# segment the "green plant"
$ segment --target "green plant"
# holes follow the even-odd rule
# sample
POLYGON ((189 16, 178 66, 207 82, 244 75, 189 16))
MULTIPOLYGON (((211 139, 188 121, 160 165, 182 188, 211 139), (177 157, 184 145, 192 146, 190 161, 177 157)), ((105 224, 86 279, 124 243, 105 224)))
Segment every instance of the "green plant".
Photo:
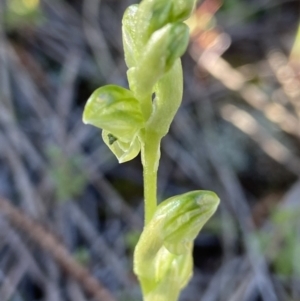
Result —
POLYGON ((134 271, 140 281, 145 301, 176 301, 181 290, 188 282, 192 274, 192 247, 194 239, 207 220, 213 215, 219 203, 219 198, 211 191, 194 191, 169 198, 157 206, 157 173, 160 156, 160 141, 168 133, 170 125, 180 105, 182 99, 183 83, 182 70, 180 57, 185 51, 188 45, 189 33, 188 26, 182 22, 191 14, 195 4, 195 0, 144 0, 138 5, 132 5, 124 12, 122 29, 125 58, 128 69, 127 74, 130 90, 114 85, 107 85, 96 90, 91 96, 86 104, 83 116, 84 123, 91 124, 102 129, 102 136, 104 141, 121 163, 131 160, 141 152, 141 156, 144 172, 145 226, 134 252, 134 271))
POLYGON ((5 6, 5 1, 3 6, 7 9, 4 10, 4 20, 6 25, 9 29, 13 29, 35 24, 37 24, 43 20, 42 13, 40 7, 40 0, 11 0, 6 2, 6 8, 5 6))
POLYGON ((270 220, 270 225, 265 229, 261 229, 257 234, 261 245, 261 249, 263 249, 266 257, 272 264, 274 270, 277 275, 286 276, 291 276, 293 275, 300 276, 300 264, 298 259, 298 255, 300 250, 299 233, 298 231, 299 227, 299 215, 300 213, 299 208, 277 208, 271 213, 270 220))
POLYGON ((61 149, 52 145, 47 149, 47 153, 50 160, 49 173, 55 185, 56 199, 60 202, 64 202, 74 198, 81 194, 84 189, 86 185, 87 180, 83 174, 79 173, 81 162, 81 158, 76 156, 66 156, 61 149), (72 181, 69 180, 72 179, 72 181))

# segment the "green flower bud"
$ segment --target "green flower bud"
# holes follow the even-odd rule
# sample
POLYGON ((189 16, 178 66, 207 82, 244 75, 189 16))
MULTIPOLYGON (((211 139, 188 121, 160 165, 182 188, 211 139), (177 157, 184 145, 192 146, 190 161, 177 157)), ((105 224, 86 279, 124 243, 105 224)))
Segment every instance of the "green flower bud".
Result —
POLYGON ((170 252, 178 255, 183 253, 190 248, 190 244, 196 237, 204 225, 215 212, 219 204, 220 200, 214 192, 208 191, 192 191, 179 196, 172 197, 159 206, 158 205, 157 214, 161 214, 165 216, 164 220, 164 224, 162 227, 162 233, 164 245, 170 252))
POLYGON ((136 29, 137 25, 136 18, 136 14, 138 9, 138 5, 130 5, 126 10, 123 16, 122 23, 122 33, 125 61, 126 63, 128 68, 134 67, 136 65, 137 53, 137 47, 136 43, 137 35, 136 29))
POLYGON ((185 52, 188 45, 189 39, 189 29, 187 25, 182 23, 175 23, 170 31, 169 42, 167 49, 166 62, 166 69, 169 70, 173 65, 176 59, 180 58, 184 53, 185 52))
POLYGON ((140 47, 146 44, 148 40, 154 32, 169 23, 181 22, 189 17, 193 9, 195 4, 195 0, 143 0, 140 4, 136 15, 137 25, 137 30, 139 38, 138 42, 140 47))
POLYGON ((219 199, 215 193, 208 191, 193 191, 181 195, 172 197, 160 204, 151 220, 146 226, 135 249, 134 258, 134 270, 140 280, 145 300, 150 301, 164 300, 173 301, 177 300, 180 291, 188 282, 192 274, 192 249, 193 241, 196 237, 203 226, 216 210, 219 203, 219 199))
POLYGON ((194 0, 172 0, 173 3, 172 8, 171 15, 171 19, 173 22, 178 21, 183 21, 187 19, 191 14, 194 8, 196 1, 194 0))
POLYGON ((152 34, 157 30, 164 26, 168 23, 170 23, 170 19, 172 7, 172 1, 168 0, 152 1, 154 0, 145 0, 140 3, 139 8, 137 14, 137 30, 139 34, 139 47, 142 48, 147 42, 152 34))
POLYGON ((153 87, 158 80, 168 71, 171 69, 174 63, 185 51, 188 44, 189 34, 188 27, 182 23, 176 23, 172 24, 168 24, 159 30, 153 33, 144 50, 140 57, 140 60, 137 67, 129 69, 128 77, 130 85, 135 93, 136 97, 141 98, 152 93, 153 87))

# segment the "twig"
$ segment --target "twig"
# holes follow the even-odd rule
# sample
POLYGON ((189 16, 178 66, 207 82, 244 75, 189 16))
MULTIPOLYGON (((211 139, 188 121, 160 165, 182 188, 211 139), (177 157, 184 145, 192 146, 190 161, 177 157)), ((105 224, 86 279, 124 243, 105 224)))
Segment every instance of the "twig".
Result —
POLYGON ((214 301, 219 300, 219 296, 222 295, 222 300, 226 300, 226 295, 234 290, 232 289, 228 289, 229 285, 232 288, 236 283, 234 282, 240 281, 241 277, 242 279, 246 278, 249 273, 249 269, 247 259, 237 257, 227 262, 222 265, 222 266, 211 279, 206 291, 204 291, 200 300, 203 301, 214 301), (224 292, 220 286, 224 277, 226 281, 226 291, 224 292), (225 297, 224 295, 225 292, 225 297))
POLYGON ((26 273, 29 264, 25 261, 23 261, 17 263, 15 267, 14 265, 9 272, 6 275, 0 290, 1 301, 9 301, 17 290, 17 288, 22 279, 26 273))
POLYGON ((136 214, 134 212, 129 205, 126 204, 126 203, 119 194, 113 187, 105 178, 103 174, 99 173, 99 171, 94 171, 89 169, 90 163, 86 168, 84 172, 85 176, 88 178, 90 183, 93 184, 96 189, 108 200, 107 204, 112 212, 118 216, 120 216, 123 220, 127 222, 132 229, 141 229, 142 225, 141 218, 136 214))
POLYGON ((2 144, 4 148, 4 153, 5 157, 11 168, 13 172, 13 176, 23 204, 22 205, 27 212, 32 216, 37 217, 44 211, 42 204, 39 200, 35 190, 33 188, 22 160, 19 155, 6 139, 4 135, 0 131, 0 144, 2 144))
POLYGON ((276 77, 288 99, 292 105, 297 115, 298 119, 300 118, 300 106, 299 102, 300 90, 300 82, 295 71, 292 66, 289 62, 287 57, 278 49, 271 49, 268 54, 267 60, 273 71, 276 77))
POLYGON ((221 155, 214 150, 208 138, 206 138, 205 142, 209 151, 210 160, 216 171, 221 185, 222 185, 223 195, 229 202, 233 210, 240 225, 243 234, 244 244, 246 248, 248 257, 254 273, 255 274, 257 286, 264 301, 277 301, 278 299, 268 271, 267 264, 263 254, 260 253, 259 244, 256 238, 252 235, 254 228, 252 221, 247 217, 251 214, 243 192, 235 176, 229 168, 225 164, 221 155))
POLYGON ((200 183, 204 187, 209 187, 210 182, 207 175, 203 171, 202 169, 199 169, 198 161, 192 156, 185 151, 179 143, 169 136, 164 138, 162 145, 165 151, 171 159, 177 163, 183 173, 193 182, 199 186, 200 183))
POLYGON ((78 207, 75 203, 70 203, 68 207, 69 212, 72 220, 77 226, 79 230, 84 236, 91 244, 91 250, 95 250, 99 255, 103 257, 103 261, 109 264, 113 268, 115 275, 116 279, 118 279, 125 287, 130 288, 130 281, 128 277, 128 273, 126 271, 124 266, 121 261, 121 259, 116 256, 109 247, 104 239, 98 234, 96 230, 88 219, 78 207))
POLYGON ((99 6, 101 1, 95 0, 90 1, 83 1, 83 30, 88 43, 91 48, 92 52, 102 75, 104 77, 109 81, 111 74, 118 73, 117 67, 114 62, 109 50, 101 29, 98 25, 98 16, 99 6))
POLYGON ((11 255, 16 256, 24 261, 28 263, 29 267, 27 271, 27 275, 29 275, 35 280, 38 285, 44 286, 52 283, 51 279, 47 278, 36 262, 35 258, 31 255, 30 251, 24 243, 16 231, 7 223, 5 219, 1 218, 0 221, 0 238, 2 242, 8 245, 12 249, 14 254, 8 253, 11 255))
POLYGON ((233 105, 224 105, 221 109, 221 114, 224 119, 232 124, 249 136, 255 141, 266 154, 277 162, 283 165, 290 171, 299 176, 300 174, 300 162, 299 158, 295 155, 283 144, 275 139, 249 114, 245 111, 240 109, 233 105))
POLYGON ((239 93, 242 98, 250 105, 256 109, 261 111, 265 115, 267 119, 276 124, 284 131, 297 137, 299 137, 299 120, 282 105, 278 103, 272 103, 269 98, 269 97, 264 91, 253 84, 248 83, 245 77, 238 71, 233 68, 227 61, 208 52, 199 57, 196 53, 192 54, 198 65, 206 69, 211 75, 217 79, 228 89, 239 93))
POLYGON ((74 281, 70 280, 67 283, 67 288, 68 294, 70 297, 72 301, 86 301, 88 300, 84 297, 82 292, 80 288, 74 281))
POLYGON ((50 253, 60 266, 84 288, 86 292, 93 296, 98 301, 115 301, 114 297, 91 275, 87 269, 83 267, 74 259, 66 248, 59 242, 55 236, 35 221, 28 217, 18 209, 10 205, 9 201, 1 197, 0 198, 0 212, 6 216, 10 222, 20 230, 24 232, 31 237, 31 239, 46 251, 50 253))

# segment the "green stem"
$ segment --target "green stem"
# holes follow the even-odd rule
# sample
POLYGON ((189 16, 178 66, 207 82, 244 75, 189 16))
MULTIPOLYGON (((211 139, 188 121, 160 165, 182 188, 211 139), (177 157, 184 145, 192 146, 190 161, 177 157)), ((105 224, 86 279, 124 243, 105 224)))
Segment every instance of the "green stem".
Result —
POLYGON ((147 225, 152 218, 155 212, 157 205, 157 174, 160 156, 160 142, 161 138, 157 135, 146 131, 144 137, 141 150, 143 168, 144 184, 145 213, 145 225, 147 225))
POLYGON ((148 95, 148 96, 140 98, 137 99, 140 99, 141 110, 145 120, 148 120, 152 112, 152 102, 151 95, 148 95))

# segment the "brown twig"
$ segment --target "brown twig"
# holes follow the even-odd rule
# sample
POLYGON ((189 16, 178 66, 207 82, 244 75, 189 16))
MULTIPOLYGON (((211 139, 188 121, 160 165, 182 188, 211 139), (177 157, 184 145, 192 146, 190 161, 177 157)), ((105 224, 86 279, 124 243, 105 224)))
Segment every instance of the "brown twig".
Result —
POLYGON ((11 205, 9 201, 1 197, 0 198, 0 213, 4 215, 15 227, 24 232, 37 244, 46 251, 51 254, 60 266, 83 287, 85 291, 91 295, 96 301, 116 301, 114 297, 104 288, 102 284, 91 275, 88 270, 78 263, 64 246, 54 235, 43 227, 37 222, 27 216, 20 210, 11 205))

